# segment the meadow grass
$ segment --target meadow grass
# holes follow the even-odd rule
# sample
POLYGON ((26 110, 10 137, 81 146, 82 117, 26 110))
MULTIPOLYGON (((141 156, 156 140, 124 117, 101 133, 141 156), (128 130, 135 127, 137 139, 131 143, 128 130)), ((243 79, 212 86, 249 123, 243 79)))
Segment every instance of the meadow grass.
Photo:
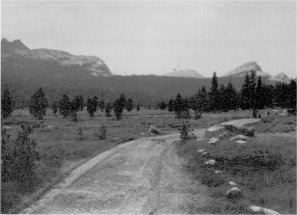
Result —
POLYGON ((29 136, 36 141, 37 145, 36 149, 39 153, 41 158, 34 172, 36 176, 33 181, 34 185, 33 189, 29 192, 22 192, 15 182, 2 182, 1 191, 2 202, 1 207, 2 213, 17 213, 27 207, 38 198, 47 190, 64 179, 71 171, 94 156, 112 148, 121 143, 138 138, 149 136, 149 126, 153 125, 160 129, 164 134, 174 132, 178 132, 185 120, 191 124, 191 129, 208 127, 213 124, 224 121, 233 117, 242 117, 246 114, 244 112, 232 113, 205 113, 200 120, 188 119, 176 119, 173 112, 157 110, 147 110, 143 109, 139 111, 134 110, 130 112, 125 111, 121 120, 117 121, 115 117, 105 117, 105 112, 97 111, 93 118, 89 117, 85 110, 78 113, 78 122, 74 122, 68 119, 53 115, 49 109, 43 120, 37 120, 32 117, 26 109, 20 109, 13 112, 12 116, 6 119, 2 120, 2 126, 8 126, 12 128, 6 130, 10 137, 11 141, 15 140, 17 133, 20 129, 20 125, 29 125, 34 127, 34 132, 29 136), (106 129, 106 138, 102 140, 98 140, 98 131, 103 125, 106 129), (80 135, 78 134, 79 127, 81 131, 80 135))
MULTIPOLYGON (((243 145, 230 141, 230 137, 236 134, 229 134, 213 145, 207 143, 208 139, 201 141, 191 140, 184 143, 176 143, 178 154, 186 160, 186 168, 193 177, 209 187, 209 191, 213 199, 208 205, 201 209, 197 206, 196 211, 203 211, 214 214, 218 213, 227 214, 249 213, 246 208, 251 205, 256 205, 272 209, 284 214, 296 214, 296 136, 277 136, 267 133, 256 136, 255 138, 249 137, 248 142, 243 145), (243 192, 243 198, 235 201, 230 201, 226 196, 226 191, 232 187, 227 182, 234 181, 243 192), (210 159, 214 159, 218 162, 213 166, 207 166, 203 163, 210 159), (201 155, 196 150, 203 149, 209 153, 206 157, 201 155), (219 170, 223 172, 215 175, 214 170, 219 170)), ((282 118, 278 123, 291 122, 291 117, 282 118)), ((264 125, 260 124, 263 130, 264 125)))

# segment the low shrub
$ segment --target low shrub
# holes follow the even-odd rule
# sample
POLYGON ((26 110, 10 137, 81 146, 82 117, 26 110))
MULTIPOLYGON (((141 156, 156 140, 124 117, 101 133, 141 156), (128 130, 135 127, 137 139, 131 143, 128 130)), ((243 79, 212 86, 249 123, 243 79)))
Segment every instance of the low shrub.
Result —
POLYGON ((96 133, 95 131, 95 136, 96 136, 98 140, 102 140, 106 139, 106 135, 107 131, 106 126, 102 125, 102 127, 101 125, 99 129, 96 133))

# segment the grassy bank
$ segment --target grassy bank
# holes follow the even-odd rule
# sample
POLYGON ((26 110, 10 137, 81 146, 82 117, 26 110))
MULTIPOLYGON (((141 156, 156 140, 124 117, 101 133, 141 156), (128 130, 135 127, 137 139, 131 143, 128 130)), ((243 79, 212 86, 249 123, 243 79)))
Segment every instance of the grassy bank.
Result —
POLYGON ((275 123, 279 127, 292 122, 296 123, 292 117, 284 117, 264 123, 260 122, 254 125, 254 128, 267 133, 260 133, 256 137, 248 139, 246 144, 240 144, 230 141, 230 137, 234 136, 234 134, 229 134, 214 144, 209 144, 207 139, 197 142, 197 140, 191 140, 183 144, 177 143, 178 154, 182 157, 186 159, 186 168, 193 177, 209 187, 209 191, 213 200, 204 208, 197 208, 197 212, 202 210, 214 214, 219 213, 224 214, 237 213, 250 213, 247 209, 248 206, 255 205, 271 209, 279 212, 283 214, 296 214, 296 136, 280 135, 276 136, 269 133, 269 128, 275 128, 275 123), (243 194, 242 198, 232 200, 226 197, 226 191, 233 187, 229 183, 230 181, 235 182, 243 194), (211 166, 204 163, 210 159, 216 160, 216 164, 211 166), (196 151, 203 148, 208 154, 203 156, 196 151), (215 173, 216 170, 222 171, 222 173, 215 173))

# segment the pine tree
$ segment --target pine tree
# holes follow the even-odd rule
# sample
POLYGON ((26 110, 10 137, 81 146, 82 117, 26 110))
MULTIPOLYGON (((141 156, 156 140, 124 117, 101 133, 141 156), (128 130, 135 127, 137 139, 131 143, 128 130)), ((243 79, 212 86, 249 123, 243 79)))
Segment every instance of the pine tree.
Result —
POLYGON ((126 105, 126 109, 129 113, 134 107, 133 100, 130 98, 128 100, 127 98, 126 105))
POLYGON ((226 105, 228 110, 236 110, 238 106, 239 102, 239 97, 236 91, 233 87, 231 82, 230 81, 227 85, 226 89, 225 93, 226 91, 226 97, 225 95, 226 101, 226 105))
POLYGON ((217 111, 219 109, 218 104, 219 100, 218 83, 216 73, 215 71, 213 74, 212 81, 212 83, 211 90, 209 94, 210 100, 210 110, 213 111, 217 111))
POLYGON ((62 118, 66 118, 70 115, 71 103, 67 95, 64 94, 60 100, 59 101, 59 113, 64 117, 62 118))
POLYGON ((205 87, 201 88, 203 89, 199 89, 198 93, 194 96, 190 98, 190 105, 191 109, 193 109, 195 113, 194 119, 198 119, 201 118, 202 113, 206 110, 207 106, 207 93, 205 89, 205 87))
POLYGON ((13 111, 14 103, 13 98, 8 89, 7 87, 3 92, 1 98, 1 114, 2 118, 6 118, 10 116, 11 116, 11 115, 13 111))
POLYGON ((95 112, 97 111, 98 103, 98 97, 94 96, 93 98, 88 98, 87 102, 86 106, 87 104, 87 110, 91 118, 92 117, 93 117, 95 112))
POLYGON ((293 111, 295 115, 296 113, 296 82, 295 80, 291 80, 289 87, 288 106, 289 109, 290 107, 293 111))
POLYGON ((55 116, 57 113, 59 104, 58 101, 55 101, 52 105, 52 112, 55 116))
POLYGON ((29 112, 35 117, 38 119, 42 119, 45 114, 46 116, 46 109, 48 105, 48 103, 44 93, 41 87, 32 95, 29 108, 29 112))
POLYGON ((167 104, 163 101, 158 104, 158 108, 161 110, 165 110, 167 106, 167 104))
POLYGON ((105 116, 107 117, 111 117, 112 104, 111 103, 107 103, 105 106, 105 116))
POLYGON ((249 73, 246 73, 244 83, 242 86, 241 91, 241 100, 240 105, 243 110, 249 109, 250 107, 250 77, 249 73))
POLYGON ((257 109, 263 109, 265 104, 264 102, 263 104, 263 98, 264 96, 261 77, 260 75, 258 78, 256 89, 256 105, 257 109))
POLYGON ((175 100, 174 101, 174 110, 177 118, 180 119, 182 115, 183 107, 183 100, 182 96, 178 93, 175 100))
POLYGON ((170 112, 174 111, 174 103, 173 99, 170 99, 167 106, 168 108, 169 113, 170 112))
POLYGON ((125 96, 126 95, 122 94, 121 93, 120 98, 116 99, 116 100, 113 105, 114 109, 114 113, 118 121, 119 120, 122 118, 122 114, 124 110, 124 109, 126 106, 126 101, 125 96))

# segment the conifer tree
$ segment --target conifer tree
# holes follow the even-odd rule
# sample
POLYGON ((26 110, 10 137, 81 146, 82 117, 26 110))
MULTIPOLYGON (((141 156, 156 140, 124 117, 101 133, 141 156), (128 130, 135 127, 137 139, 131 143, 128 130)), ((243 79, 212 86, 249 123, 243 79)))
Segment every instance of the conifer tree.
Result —
POLYGON ((70 115, 71 109, 71 103, 67 95, 64 94, 60 100, 59 101, 59 113, 64 117, 62 118, 66 118, 70 115))
POLYGON ((102 100, 101 99, 99 103, 99 107, 101 111, 102 112, 103 112, 105 107, 105 103, 103 99, 102 100))
POLYGON ((111 117, 112 104, 110 103, 106 103, 105 108, 105 116, 107 117, 111 117))
POLYGON ((48 105, 48 103, 44 93, 41 87, 32 95, 30 102, 29 111, 32 115, 38 119, 42 119, 45 114, 46 116, 46 109, 48 105))
POLYGON ((263 101, 264 95, 262 84, 261 76, 259 76, 258 79, 256 89, 256 105, 257 109, 263 109, 265 104, 263 101))
POLYGON ((87 110, 91 118, 92 117, 93 117, 95 112, 97 111, 98 103, 98 97, 94 96, 93 98, 88 98, 87 102, 86 106, 87 104, 87 110))
POLYGON ((210 110, 213 111, 217 111, 219 109, 218 104, 219 100, 218 83, 216 73, 215 71, 213 74, 212 81, 212 83, 211 90, 209 94, 210 100, 210 110))
POLYGON ((126 95, 122 94, 120 96, 120 98, 119 98, 115 101, 113 105, 114 109, 114 113, 118 121, 119 120, 122 118, 122 114, 126 105, 126 101, 125 96, 126 95))
POLYGON ((128 100, 127 98, 126 105, 126 109, 129 113, 134 107, 133 100, 130 98, 128 100))
POLYGON ((168 108, 169 113, 170 112, 174 111, 174 104, 173 99, 170 99, 167 106, 168 108))
POLYGON ((177 118, 180 119, 182 115, 183 107, 183 100, 182 96, 178 93, 174 102, 174 110, 177 118))
POLYGON ((52 112, 55 116, 57 113, 59 104, 58 101, 55 101, 52 105, 52 112))
POLYGON ((2 118, 6 118, 10 116, 11 116, 12 112, 13 112, 14 102, 13 98, 8 89, 7 87, 3 92, 1 98, 1 114, 2 118))

